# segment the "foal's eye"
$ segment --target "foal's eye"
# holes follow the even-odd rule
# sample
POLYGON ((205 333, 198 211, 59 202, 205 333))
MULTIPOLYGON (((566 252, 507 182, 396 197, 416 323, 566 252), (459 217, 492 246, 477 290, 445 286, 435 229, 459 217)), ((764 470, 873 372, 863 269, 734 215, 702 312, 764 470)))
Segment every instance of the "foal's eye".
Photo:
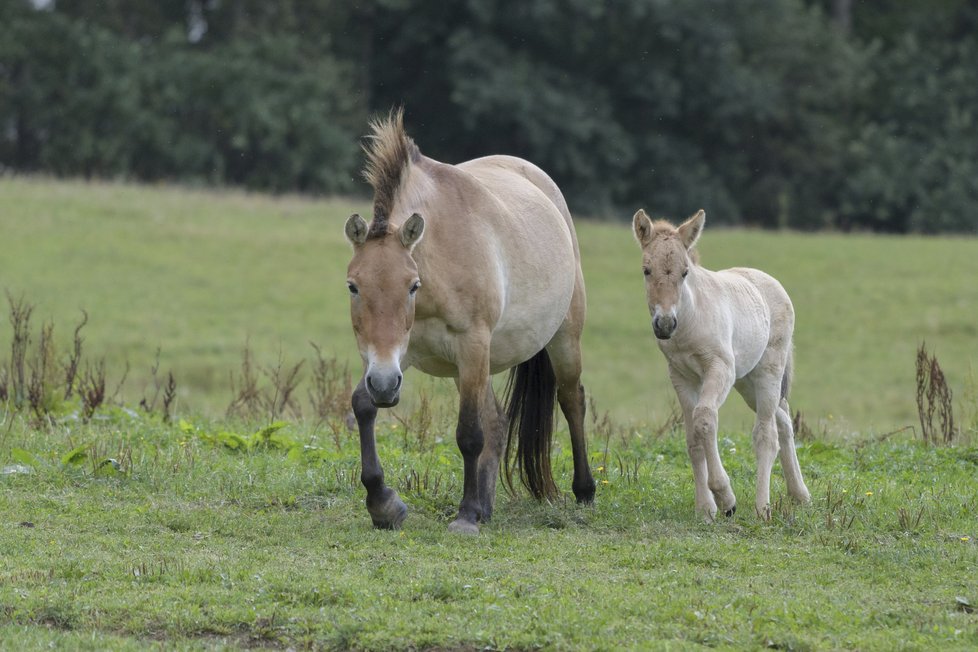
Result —
POLYGON ((354 283, 350 282, 348 282, 348 287, 349 291, 352 296, 356 296, 360 293, 357 287, 354 283))
POLYGON ((682 277, 685 278, 687 277, 688 273, 688 269, 687 269, 682 272, 682 277))
POLYGON ((651 276, 651 270, 648 268, 643 268, 643 274, 647 277, 651 276))
POLYGON ((421 281, 419 280, 413 283, 409 290, 409 295, 414 295, 418 290, 421 286, 421 281))

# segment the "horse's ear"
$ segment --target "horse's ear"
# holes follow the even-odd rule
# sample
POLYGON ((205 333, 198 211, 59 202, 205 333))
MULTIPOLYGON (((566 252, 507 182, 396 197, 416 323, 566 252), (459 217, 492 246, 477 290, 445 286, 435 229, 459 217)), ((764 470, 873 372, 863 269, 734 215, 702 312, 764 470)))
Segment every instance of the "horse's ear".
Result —
POLYGON ((636 239, 643 248, 652 240, 654 232, 653 226, 651 220, 643 209, 639 209, 633 216, 633 229, 636 239))
POLYGON ((692 249, 701 235, 705 222, 705 212, 701 208, 695 215, 691 217, 678 228, 678 231, 682 242, 688 251, 692 249))
POLYGON ((425 226, 425 220, 417 213, 413 213, 400 228, 400 238, 403 245, 410 250, 420 241, 423 235, 425 226))
POLYGON ((364 219, 358 214, 352 214, 345 224, 345 234, 350 243, 355 246, 363 244, 366 240, 368 232, 368 226, 364 219))

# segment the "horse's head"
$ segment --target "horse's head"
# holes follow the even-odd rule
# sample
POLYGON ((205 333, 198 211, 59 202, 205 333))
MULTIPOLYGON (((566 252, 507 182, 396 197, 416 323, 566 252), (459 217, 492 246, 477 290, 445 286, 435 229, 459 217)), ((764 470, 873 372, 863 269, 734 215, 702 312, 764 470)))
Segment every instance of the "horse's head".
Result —
POLYGON ((633 217, 633 230, 643 252, 642 266, 645 277, 647 299, 655 336, 660 339, 669 339, 678 326, 678 309, 682 298, 686 277, 694 261, 691 256, 691 250, 701 234, 705 220, 705 214, 702 209, 677 228, 664 221, 653 222, 641 208, 633 217))
POLYGON ((415 296, 421 285, 417 265, 411 252, 423 235, 424 219, 415 213, 399 227, 388 227, 381 233, 372 233, 364 219, 355 214, 348 219, 344 230, 354 250, 348 269, 347 281, 351 299, 351 320, 364 366, 364 382, 371 398, 377 407, 391 407, 398 403, 402 377, 400 364, 408 348, 409 338, 415 315, 415 296))

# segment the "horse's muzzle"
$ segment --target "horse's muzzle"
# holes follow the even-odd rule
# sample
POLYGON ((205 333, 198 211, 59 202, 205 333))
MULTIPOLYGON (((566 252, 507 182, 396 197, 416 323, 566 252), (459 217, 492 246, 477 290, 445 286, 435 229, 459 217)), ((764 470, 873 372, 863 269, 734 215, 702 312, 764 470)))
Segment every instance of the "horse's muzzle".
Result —
POLYGON ((658 314, 653 317, 652 322, 653 331, 656 337, 661 340, 665 340, 670 339, 677 326, 677 318, 671 315, 662 314, 658 314))
POLYGON ((399 390, 403 381, 403 376, 399 371, 394 373, 376 372, 367 374, 366 379, 366 386, 369 395, 375 406, 383 408, 393 407, 397 405, 399 401, 399 390))

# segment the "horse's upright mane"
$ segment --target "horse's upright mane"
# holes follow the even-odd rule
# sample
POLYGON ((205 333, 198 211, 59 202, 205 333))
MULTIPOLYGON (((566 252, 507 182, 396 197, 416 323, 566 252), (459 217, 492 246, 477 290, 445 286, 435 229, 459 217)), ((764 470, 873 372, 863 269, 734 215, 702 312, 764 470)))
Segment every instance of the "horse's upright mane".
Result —
POLYGON ((368 238, 380 237, 387 233, 390 214, 398 191, 412 163, 420 159, 421 153, 411 138, 406 135, 403 123, 403 107, 390 112, 386 118, 377 118, 370 122, 371 134, 367 136, 367 142, 364 146, 367 159, 363 173, 364 178, 374 190, 374 216, 368 232, 368 238))

